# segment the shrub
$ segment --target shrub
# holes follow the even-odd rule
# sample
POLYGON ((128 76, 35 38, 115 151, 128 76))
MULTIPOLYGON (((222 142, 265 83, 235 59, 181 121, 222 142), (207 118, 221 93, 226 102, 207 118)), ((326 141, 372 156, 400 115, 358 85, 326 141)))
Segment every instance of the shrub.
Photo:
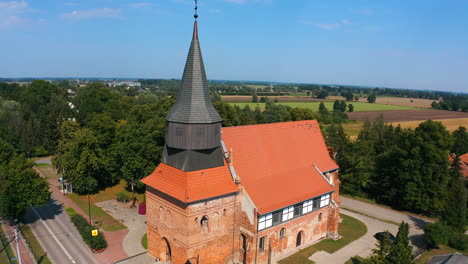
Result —
POLYGON ((427 225, 424 229, 424 237, 429 248, 438 248, 438 244, 443 244, 447 245, 449 240, 453 235, 453 231, 448 226, 441 222, 435 222, 437 223, 432 223, 427 225))
POLYGON ((119 192, 116 195, 116 197, 117 201, 125 203, 129 202, 131 197, 130 193, 124 190, 119 192))
POLYGON ((468 250, 468 236, 462 233, 455 233, 449 241, 449 246, 454 248, 458 250, 465 251, 467 248, 468 250))
POLYGON ((39 146, 34 149, 34 152, 36 156, 41 157, 48 156, 49 154, 49 153, 45 148, 44 146, 39 146))
POLYGON ((107 243, 101 232, 96 236, 92 236, 91 231, 93 229, 99 229, 95 226, 91 226, 91 230, 89 224, 89 223, 86 219, 71 208, 66 208, 67 213, 69 214, 73 223, 78 230, 84 241, 91 249, 95 250, 99 250, 103 249, 107 247, 107 243))

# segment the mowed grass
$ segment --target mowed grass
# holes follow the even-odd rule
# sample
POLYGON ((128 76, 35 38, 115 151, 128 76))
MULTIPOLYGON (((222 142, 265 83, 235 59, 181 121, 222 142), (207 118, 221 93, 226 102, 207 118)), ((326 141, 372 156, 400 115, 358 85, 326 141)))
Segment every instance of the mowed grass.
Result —
POLYGON ((48 164, 42 163, 40 164, 35 164, 35 166, 40 171, 49 179, 57 179, 63 176, 61 174, 56 172, 56 171, 51 164, 48 164))
MULTIPOLYGON (((106 231, 114 231, 119 230, 126 229, 126 226, 121 223, 114 218, 91 201, 90 207, 91 215, 92 222, 101 227, 106 231)), ((81 196, 75 193, 72 193, 67 196, 84 212, 89 216, 89 211, 88 196, 86 195, 81 196)))
POLYGON ((308 259, 313 253, 320 251, 325 251, 329 253, 333 253, 366 234, 367 232, 367 226, 360 221, 352 217, 342 214, 340 216, 343 220, 339 226, 339 233, 341 237, 339 240, 326 239, 316 244, 310 246, 278 262, 280 264, 309 264, 314 262, 308 259))
MULTIPOLYGON (((389 105, 372 103, 354 102, 348 102, 354 105, 354 112, 363 111, 382 111, 403 110, 417 110, 422 108, 420 108, 405 106, 389 105)), ((319 109, 320 102, 279 102, 278 104, 286 105, 294 108, 297 107, 308 108, 317 113, 319 109)), ((251 109, 255 109, 256 107, 260 107, 261 111, 265 109, 265 103, 253 103, 238 102, 234 103, 228 103, 231 105, 236 105, 242 108, 248 105, 251 109)), ((328 110, 332 112, 334 102, 323 102, 328 110)))
POLYGON ((28 225, 26 225, 22 227, 21 231, 23 235, 26 240, 28 245, 36 260, 38 264, 53 264, 47 256, 47 253, 45 252, 28 225))

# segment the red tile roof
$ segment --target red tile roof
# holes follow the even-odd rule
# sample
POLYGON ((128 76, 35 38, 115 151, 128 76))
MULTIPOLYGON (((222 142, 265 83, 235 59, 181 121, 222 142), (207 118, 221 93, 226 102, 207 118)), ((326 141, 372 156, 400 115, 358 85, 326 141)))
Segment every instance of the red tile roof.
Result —
POLYGON ((318 169, 323 172, 333 170, 338 168, 337 164, 330 157, 317 121, 313 120, 304 121, 288 122, 247 126, 227 127, 222 129, 222 136, 227 148, 233 150, 233 165, 242 184, 258 209, 260 214, 264 214, 311 198, 334 190, 316 170, 313 165, 317 165, 318 169))
POLYGON ((186 172, 165 164, 161 162, 152 174, 141 180, 141 182, 175 198, 185 203, 193 202, 232 193, 237 192, 238 188, 233 180, 227 165, 219 167, 195 171, 190 172, 186 172))
POLYGON ((468 153, 466 153, 460 156, 460 163, 461 173, 465 176, 463 177, 468 178, 468 153))

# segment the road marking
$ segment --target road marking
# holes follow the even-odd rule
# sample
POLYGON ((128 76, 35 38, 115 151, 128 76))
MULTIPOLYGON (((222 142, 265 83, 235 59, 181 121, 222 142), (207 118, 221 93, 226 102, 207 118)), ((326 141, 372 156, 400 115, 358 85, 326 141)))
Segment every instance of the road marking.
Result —
POLYGON ((35 208, 30 205, 31 208, 40 219, 42 223, 44 226, 54 239, 63 251, 71 261, 72 263, 76 264, 76 263, 73 258, 61 243, 52 231, 47 224, 43 219, 40 214, 39 214, 35 208))

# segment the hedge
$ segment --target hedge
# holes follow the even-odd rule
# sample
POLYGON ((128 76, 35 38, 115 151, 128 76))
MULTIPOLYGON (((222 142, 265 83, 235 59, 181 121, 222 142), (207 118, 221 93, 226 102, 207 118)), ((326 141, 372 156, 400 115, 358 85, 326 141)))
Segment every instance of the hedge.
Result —
POLYGON ((107 242, 101 232, 96 236, 91 236, 91 230, 99 228, 93 225, 90 231, 89 221, 84 218, 73 209, 67 206, 66 210, 70 217, 73 223, 78 230, 84 241, 91 249, 95 251, 105 249, 107 246, 107 242))

